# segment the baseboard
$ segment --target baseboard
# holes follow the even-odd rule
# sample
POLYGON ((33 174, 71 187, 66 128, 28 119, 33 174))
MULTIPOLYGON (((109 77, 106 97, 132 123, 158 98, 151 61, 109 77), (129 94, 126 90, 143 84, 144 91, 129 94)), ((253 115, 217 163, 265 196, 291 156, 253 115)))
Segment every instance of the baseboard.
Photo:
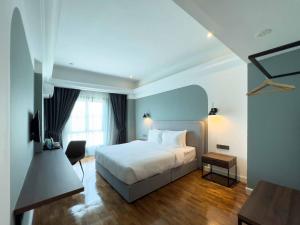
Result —
POLYGON ((245 188, 247 194, 250 195, 252 193, 253 189, 248 187, 245 188))
MULTIPOLYGON (((217 167, 214 167, 213 170, 214 171, 222 175, 227 176, 227 170, 217 167)), ((246 176, 242 176, 238 175, 237 178, 239 181, 245 184, 247 183, 247 178, 246 176)), ((205 167, 204 165, 204 169, 206 172, 210 171, 210 168, 207 164, 205 167)), ((231 172, 230 171, 230 176, 233 177, 235 176, 235 174, 231 172)))
POLYGON ((34 210, 30 210, 30 211, 25 212, 22 219, 22 225, 32 225, 33 219, 34 210))

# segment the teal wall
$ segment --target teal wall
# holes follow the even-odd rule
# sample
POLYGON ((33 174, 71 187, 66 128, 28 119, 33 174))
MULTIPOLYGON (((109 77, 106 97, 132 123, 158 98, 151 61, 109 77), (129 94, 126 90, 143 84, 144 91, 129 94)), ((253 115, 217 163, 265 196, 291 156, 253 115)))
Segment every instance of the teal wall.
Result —
POLYGON ((135 100, 133 99, 128 99, 127 106, 127 138, 128 142, 135 140, 136 136, 136 131, 135 114, 135 100))
POLYGON ((10 128, 11 126, 10 135, 10 143, 11 147, 10 156, 11 159, 10 172, 11 183, 10 181, 11 193, 10 197, 11 201, 11 208, 13 211, 20 192, 33 155, 33 143, 29 139, 29 122, 34 109, 34 75, 33 68, 25 34, 21 16, 19 11, 15 9, 13 14, 11 26, 11 44, 10 48, 11 53, 10 66, 11 73, 10 80, 11 85, 10 88, 11 101, 10 128))
MULTIPOLYGON (((275 81, 296 85, 296 90, 291 92, 281 93, 277 92, 248 97, 248 186, 252 188, 256 185, 259 180, 267 180, 279 184, 295 188, 300 190, 300 110, 300 75, 283 78, 275 79, 275 81)), ((292 70, 292 66, 299 66, 299 51, 280 55, 265 60, 264 63, 273 72, 277 71, 292 70)), ((265 79, 261 72, 252 64, 248 64, 248 89, 251 90, 259 84, 265 79)))
MULTIPOLYGON (((44 131, 43 114, 44 116, 43 109, 43 92, 42 94, 43 88, 43 79, 42 74, 36 73, 34 75, 34 112, 35 114, 38 110, 39 111, 40 121, 40 128, 42 141, 44 138, 44 131)), ((42 151, 42 142, 40 143, 36 143, 35 141, 34 146, 34 150, 35 152, 39 152, 42 151)))
POLYGON ((144 138, 148 131, 148 126, 144 122, 143 115, 145 111, 151 114, 151 120, 186 120, 190 121, 197 120, 201 120, 207 118, 208 110, 208 100, 207 95, 204 89, 197 85, 192 85, 162 93, 138 99, 136 99, 135 110, 136 136, 138 138, 144 138))

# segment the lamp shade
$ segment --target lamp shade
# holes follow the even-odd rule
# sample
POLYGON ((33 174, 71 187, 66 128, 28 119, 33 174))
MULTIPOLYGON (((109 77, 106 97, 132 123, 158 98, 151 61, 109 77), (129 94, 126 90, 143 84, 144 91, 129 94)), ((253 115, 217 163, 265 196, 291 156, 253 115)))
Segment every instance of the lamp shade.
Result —
POLYGON ((210 113, 209 111, 209 115, 216 115, 218 111, 218 109, 216 108, 211 108, 210 113))
POLYGON ((150 114, 148 113, 144 113, 143 116, 144 119, 149 118, 150 118, 150 114))

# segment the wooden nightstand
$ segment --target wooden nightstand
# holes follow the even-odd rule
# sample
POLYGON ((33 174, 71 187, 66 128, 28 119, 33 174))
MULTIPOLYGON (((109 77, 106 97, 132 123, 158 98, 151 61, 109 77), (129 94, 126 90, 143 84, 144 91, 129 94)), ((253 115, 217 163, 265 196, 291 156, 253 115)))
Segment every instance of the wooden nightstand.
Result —
POLYGON ((214 182, 224 185, 221 181, 220 177, 226 178, 227 180, 227 184, 225 184, 229 187, 237 182, 237 158, 234 156, 222 154, 214 152, 210 152, 208 153, 203 155, 202 158, 202 177, 214 182), (217 173, 213 172, 213 166, 215 166, 227 169, 227 177, 217 173), (230 173, 229 175, 230 169, 235 166, 235 178, 230 178, 230 173), (209 172, 205 174, 204 169, 204 164, 210 164, 210 172, 209 172))

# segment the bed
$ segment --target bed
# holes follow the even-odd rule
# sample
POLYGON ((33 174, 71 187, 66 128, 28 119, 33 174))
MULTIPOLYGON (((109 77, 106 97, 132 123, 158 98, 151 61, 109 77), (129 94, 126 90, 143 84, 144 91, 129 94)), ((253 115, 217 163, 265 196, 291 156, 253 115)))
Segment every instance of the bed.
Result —
POLYGON ((206 127, 204 121, 155 121, 151 127, 155 129, 166 130, 187 130, 186 139, 187 146, 178 147, 162 145, 145 141, 135 141, 128 143, 119 145, 107 146, 101 148, 96 151, 96 170, 126 201, 130 203, 191 172, 201 167, 201 156, 206 150, 206 127))

